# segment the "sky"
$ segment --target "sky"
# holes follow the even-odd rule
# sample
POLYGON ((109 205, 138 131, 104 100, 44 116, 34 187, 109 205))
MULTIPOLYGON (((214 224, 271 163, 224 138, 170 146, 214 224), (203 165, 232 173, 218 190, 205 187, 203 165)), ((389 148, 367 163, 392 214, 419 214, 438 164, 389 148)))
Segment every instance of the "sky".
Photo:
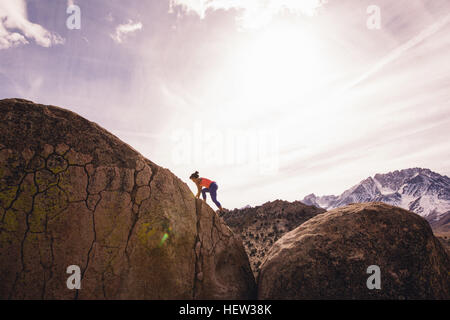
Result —
POLYGON ((169 169, 196 191, 188 176, 195 171, 219 184, 218 199, 227 208, 258 205, 275 199, 298 200, 311 193, 318 195, 339 194, 368 176, 413 167, 424 167, 450 177, 450 2, 446 0, 327 0, 128 0, 0 0, 0 98, 22 98, 69 109, 107 129, 158 165, 169 169))

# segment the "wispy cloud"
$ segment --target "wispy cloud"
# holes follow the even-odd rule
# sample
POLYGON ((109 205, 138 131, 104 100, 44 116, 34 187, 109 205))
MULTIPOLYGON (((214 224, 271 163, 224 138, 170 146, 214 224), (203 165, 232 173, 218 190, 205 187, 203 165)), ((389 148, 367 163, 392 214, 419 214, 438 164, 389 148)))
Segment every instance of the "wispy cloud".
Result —
POLYGON ((356 79, 351 83, 344 89, 349 89, 359 84, 371 76, 379 71, 384 67, 389 64, 393 62, 402 56, 402 54, 431 37, 441 30, 443 28, 450 23, 450 13, 444 17, 430 26, 425 29, 417 35, 395 49, 377 63, 366 72, 356 79))
POLYGON ((123 42, 129 35, 134 33, 142 29, 143 27, 142 23, 140 22, 136 22, 136 23, 131 20, 130 19, 127 23, 123 24, 121 24, 117 26, 114 34, 111 34, 111 38, 117 43, 123 43, 123 42))
POLYGON ((208 10, 229 10, 233 9, 242 11, 242 15, 237 19, 240 26, 245 29, 254 29, 267 24, 278 14, 285 11, 295 14, 300 14, 313 15, 318 8, 328 1, 324 0, 244 0, 246 1, 238 0, 170 0, 170 12, 173 12, 176 7, 180 7, 185 12, 194 12, 204 19, 208 10))
POLYGON ((62 44, 64 41, 58 34, 50 32, 38 24, 33 23, 28 20, 26 4, 25 0, 17 0, 13 1, 7 0, 0 0, 0 49, 5 49, 16 46, 28 44, 32 41, 41 46, 48 47, 58 44, 62 44))

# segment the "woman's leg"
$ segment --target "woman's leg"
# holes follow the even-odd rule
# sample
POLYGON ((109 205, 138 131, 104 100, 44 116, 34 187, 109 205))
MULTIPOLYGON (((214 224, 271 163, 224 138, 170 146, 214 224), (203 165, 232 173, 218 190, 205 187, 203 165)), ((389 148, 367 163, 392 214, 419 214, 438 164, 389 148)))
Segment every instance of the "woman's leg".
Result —
POLYGON ((211 191, 207 188, 203 188, 202 191, 202 196, 205 201, 206 201, 206 192, 210 192, 211 191))
POLYGON ((217 193, 218 185, 216 183, 212 183, 209 188, 210 193, 212 201, 214 202, 219 209, 222 209, 221 203, 217 201, 217 193))

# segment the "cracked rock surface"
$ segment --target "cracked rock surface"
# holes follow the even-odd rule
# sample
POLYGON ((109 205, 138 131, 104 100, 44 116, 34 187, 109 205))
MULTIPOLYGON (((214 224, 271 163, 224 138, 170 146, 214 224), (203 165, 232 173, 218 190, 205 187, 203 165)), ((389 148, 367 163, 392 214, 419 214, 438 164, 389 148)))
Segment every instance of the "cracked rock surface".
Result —
POLYGON ((155 164, 99 126, 67 110, 52 106, 46 106, 19 99, 0 100, 0 299, 247 299, 255 297, 255 281, 242 243, 208 205, 195 198, 188 186, 169 171, 155 164), (69 290, 66 285, 67 277, 66 268, 72 264, 81 267, 81 290, 69 290))
POLYGON ((353 204, 315 216, 279 239, 269 251, 261 267, 258 282, 258 299, 450 299, 450 259, 440 242, 435 238, 427 221, 418 215, 400 208, 378 202, 372 203, 353 204), (367 274, 367 268, 372 265, 379 265, 381 290, 369 290, 366 283, 371 274, 367 274))

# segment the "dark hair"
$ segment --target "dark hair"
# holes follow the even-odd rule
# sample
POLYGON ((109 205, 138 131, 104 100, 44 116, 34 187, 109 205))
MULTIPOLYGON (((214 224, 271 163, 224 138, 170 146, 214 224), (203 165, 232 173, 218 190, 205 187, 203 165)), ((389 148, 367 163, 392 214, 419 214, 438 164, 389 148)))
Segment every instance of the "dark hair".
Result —
POLYGON ((199 172, 197 171, 195 172, 192 174, 191 173, 190 179, 195 178, 199 178, 199 172))

